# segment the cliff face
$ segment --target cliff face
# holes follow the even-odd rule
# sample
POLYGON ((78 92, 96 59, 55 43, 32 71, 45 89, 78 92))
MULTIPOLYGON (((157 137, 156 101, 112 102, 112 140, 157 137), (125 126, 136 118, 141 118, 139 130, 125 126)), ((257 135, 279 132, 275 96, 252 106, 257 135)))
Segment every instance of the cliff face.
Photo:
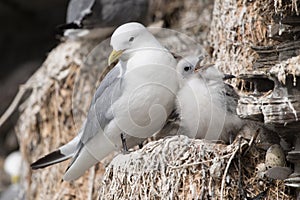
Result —
MULTIPOLYGON (((242 197, 246 195, 253 197, 260 194, 269 199, 280 198, 293 199, 291 190, 285 186, 282 181, 269 182, 260 176, 261 169, 259 164, 264 162, 265 152, 254 145, 259 142, 255 135, 256 129, 250 129, 251 141, 235 141, 231 146, 217 145, 212 148, 210 143, 177 137, 152 143, 131 155, 120 155, 122 162, 116 159, 109 165, 111 158, 92 168, 80 179, 70 183, 60 181, 68 162, 33 172, 28 167, 31 162, 68 141, 75 136, 86 113, 94 90, 101 79, 100 75, 106 67, 105 63, 109 52, 108 43, 95 50, 100 41, 70 42, 66 41, 53 49, 41 67, 28 81, 24 86, 31 94, 20 107, 20 117, 16 127, 22 151, 26 164, 23 174, 22 184, 29 199, 94 199, 98 196, 103 199, 110 198, 125 199, 129 197, 141 198, 146 197, 153 198, 177 197, 210 198, 221 199, 242 197), (151 165, 146 161, 152 161, 156 168, 141 170, 151 165), (133 169, 141 172, 131 174, 133 169), (141 163, 136 161, 141 158, 141 163), (185 148, 180 148, 188 144, 185 148)), ((195 41, 202 43, 210 58, 207 62, 212 62, 224 72, 228 72, 241 77, 231 84, 236 85, 246 98, 254 93, 248 82, 254 80, 248 77, 257 72, 264 74, 276 68, 277 64, 285 63, 284 74, 289 72, 289 66, 298 63, 291 61, 299 54, 281 54, 280 59, 276 57, 274 63, 264 63, 263 59, 273 57, 261 51, 266 49, 278 56, 278 46, 296 42, 298 38, 287 36, 278 40, 283 34, 282 29, 271 29, 283 22, 275 20, 280 10, 283 16, 296 15, 297 11, 294 2, 283 6, 281 2, 249 1, 218 0, 214 2, 192 0, 182 1, 168 1, 170 10, 165 16, 160 16, 168 27, 186 33, 195 41)), ((167 36, 166 44, 174 47, 177 51, 188 52, 190 46, 182 42, 182 46, 174 46, 173 39, 167 36)), ((268 76, 264 87, 273 91, 273 79, 268 76)), ((263 108, 259 107, 256 114, 261 116, 255 120, 262 120, 263 108)), ((243 109, 241 116, 247 118, 254 118, 243 109)), ((299 75, 299 68, 291 69, 292 74, 299 75)), ((268 94, 265 88, 260 91, 262 96, 268 94)), ((298 86, 292 86, 292 91, 296 91, 298 86)), ((280 74, 274 73, 275 78, 280 74)))

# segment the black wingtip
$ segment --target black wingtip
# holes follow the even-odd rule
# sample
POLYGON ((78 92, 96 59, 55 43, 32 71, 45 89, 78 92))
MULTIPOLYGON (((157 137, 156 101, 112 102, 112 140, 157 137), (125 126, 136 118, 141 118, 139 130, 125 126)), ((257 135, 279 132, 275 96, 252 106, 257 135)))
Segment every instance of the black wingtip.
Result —
POLYGON ((66 23, 68 24, 63 24, 56 26, 55 31, 57 35, 63 35, 64 31, 70 29, 81 29, 82 27, 76 23, 66 23))
POLYGON ((35 162, 30 165, 32 170, 34 170, 47 167, 54 164, 62 162, 68 159, 69 159, 69 157, 65 155, 62 154, 60 150, 57 150, 39 159, 35 162))
POLYGON ((69 23, 65 24, 62 24, 57 26, 56 28, 60 30, 74 29, 78 29, 83 28, 81 26, 76 23, 69 23))
POLYGON ((226 80, 236 78, 236 76, 229 74, 224 74, 223 80, 226 80))

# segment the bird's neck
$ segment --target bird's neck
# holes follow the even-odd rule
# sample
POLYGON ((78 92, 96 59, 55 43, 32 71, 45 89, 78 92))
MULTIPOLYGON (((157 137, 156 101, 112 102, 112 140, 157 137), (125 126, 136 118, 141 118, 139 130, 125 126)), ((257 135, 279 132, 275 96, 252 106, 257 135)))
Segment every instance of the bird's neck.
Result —
POLYGON ((125 51, 122 55, 120 59, 121 60, 124 62, 126 62, 131 58, 140 54, 140 53, 151 52, 164 51, 168 51, 156 40, 152 41, 147 41, 143 43, 143 46, 137 46, 134 48, 129 49, 125 51))

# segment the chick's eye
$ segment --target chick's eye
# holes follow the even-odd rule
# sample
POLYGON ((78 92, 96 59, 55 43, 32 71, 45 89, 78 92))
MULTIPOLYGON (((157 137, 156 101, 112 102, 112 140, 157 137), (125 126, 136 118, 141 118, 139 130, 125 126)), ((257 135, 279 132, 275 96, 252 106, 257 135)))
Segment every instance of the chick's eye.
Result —
POLYGON ((134 39, 134 37, 130 37, 129 42, 132 42, 134 39))
POLYGON ((184 66, 184 71, 188 71, 192 69, 191 68, 190 66, 186 66, 185 68, 184 66))

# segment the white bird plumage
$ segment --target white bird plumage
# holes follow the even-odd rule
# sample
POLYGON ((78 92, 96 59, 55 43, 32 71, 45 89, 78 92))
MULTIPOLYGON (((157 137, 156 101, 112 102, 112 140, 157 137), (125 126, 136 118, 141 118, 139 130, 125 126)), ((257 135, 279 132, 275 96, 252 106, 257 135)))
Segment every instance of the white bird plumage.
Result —
POLYGON ((23 163, 22 155, 21 155, 20 151, 17 151, 10 153, 6 158, 4 162, 4 171, 9 175, 11 179, 11 183, 16 184, 19 182, 20 176, 22 171, 23 163))
POLYGON ((177 71, 183 75, 183 83, 177 95, 177 111, 180 116, 180 133, 193 138, 198 138, 212 140, 221 140, 228 142, 232 139, 239 129, 241 129, 244 123, 235 113, 236 103, 237 99, 232 93, 234 93, 234 89, 223 82, 224 74, 212 65, 201 68, 194 73, 197 57, 191 55, 190 57, 184 58, 177 64, 177 71))
POLYGON ((176 68, 176 61, 173 57, 155 38, 142 24, 132 22, 123 25, 116 29, 111 38, 111 45, 114 49, 109 58, 109 62, 113 62, 119 58, 118 64, 109 72, 101 83, 96 92, 85 122, 79 136, 63 147, 32 164, 33 169, 44 167, 56 163, 55 158, 60 162, 72 156, 73 159, 63 178, 68 181, 76 179, 82 175, 85 171, 108 155, 112 151, 122 148, 121 134, 125 134, 127 145, 131 147, 138 144, 146 138, 152 135, 161 129, 174 106, 175 97, 178 87, 178 82, 176 68))

